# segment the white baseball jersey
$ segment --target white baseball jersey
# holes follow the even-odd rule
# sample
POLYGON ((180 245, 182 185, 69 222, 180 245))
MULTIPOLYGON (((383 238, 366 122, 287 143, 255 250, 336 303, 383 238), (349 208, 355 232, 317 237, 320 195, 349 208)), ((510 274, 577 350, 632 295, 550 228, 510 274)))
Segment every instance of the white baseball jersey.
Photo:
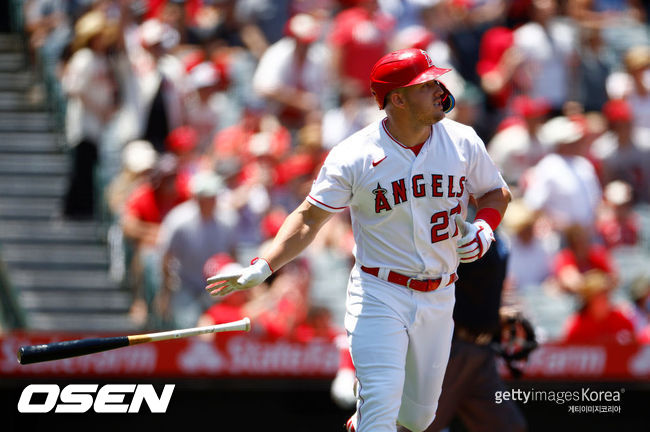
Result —
POLYGON ((385 118, 371 124, 334 147, 328 155, 307 199, 312 204, 331 212, 341 211, 349 205, 356 244, 355 258, 360 265, 389 269, 418 278, 433 278, 453 273, 459 263, 454 236, 458 234, 454 221, 455 213, 465 217, 470 194, 479 197, 492 190, 507 186, 488 154, 482 141, 472 128, 446 118, 432 126, 432 132, 418 155, 394 139, 388 132, 385 118))

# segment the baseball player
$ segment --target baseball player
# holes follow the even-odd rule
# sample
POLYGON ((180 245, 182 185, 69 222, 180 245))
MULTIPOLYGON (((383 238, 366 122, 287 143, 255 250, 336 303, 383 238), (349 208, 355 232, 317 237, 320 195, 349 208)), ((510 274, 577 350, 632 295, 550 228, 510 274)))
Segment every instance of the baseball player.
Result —
POLYGON ((438 78, 450 70, 436 67, 427 53, 418 49, 404 49, 387 54, 376 63, 370 77, 372 93, 386 117, 371 124, 335 146, 328 155, 308 196, 298 208, 288 216, 269 248, 242 271, 210 277, 206 289, 213 295, 225 295, 230 292, 255 286, 303 251, 330 217, 349 207, 356 245, 354 266, 349 277, 345 322, 351 354, 358 380, 357 410, 347 423, 347 431, 370 432, 395 432, 397 423, 415 432, 425 430, 434 418, 450 348, 453 320, 455 270, 460 261, 471 262, 483 256, 493 240, 493 231, 499 223, 510 199, 510 191, 486 151, 483 142, 471 128, 444 117, 454 107, 454 98, 438 78), (477 199, 478 211, 475 223, 464 222, 470 195, 477 199))

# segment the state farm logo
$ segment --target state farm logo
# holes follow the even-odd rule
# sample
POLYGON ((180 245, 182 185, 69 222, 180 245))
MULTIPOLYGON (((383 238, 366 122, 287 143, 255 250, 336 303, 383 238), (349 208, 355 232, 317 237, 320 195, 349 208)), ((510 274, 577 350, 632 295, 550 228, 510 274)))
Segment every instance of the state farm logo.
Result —
POLYGON ((152 413, 166 413, 175 385, 171 384, 166 384, 159 397, 152 384, 107 384, 98 389, 99 384, 70 384, 60 389, 59 385, 53 384, 30 384, 23 391, 18 403, 18 411, 22 413, 48 413, 54 409, 54 413, 84 413, 92 409, 97 413, 138 413, 144 401, 152 413), (130 403, 125 403, 126 395, 133 393, 130 403))

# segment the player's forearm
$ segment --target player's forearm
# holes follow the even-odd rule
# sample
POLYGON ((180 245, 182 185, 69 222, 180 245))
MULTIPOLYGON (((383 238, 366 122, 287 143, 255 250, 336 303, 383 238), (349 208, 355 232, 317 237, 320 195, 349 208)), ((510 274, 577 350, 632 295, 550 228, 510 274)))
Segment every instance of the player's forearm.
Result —
POLYGON ((268 263, 271 268, 275 271, 299 255, 314 239, 319 230, 329 218, 331 214, 312 205, 305 201, 286 218, 278 233, 274 239, 270 248, 265 252, 263 257, 268 263))
POLYGON ((510 191, 506 188, 498 188, 487 193, 481 197, 477 199, 477 212, 482 209, 489 208, 496 209, 502 218, 505 213, 506 209, 511 199, 511 195, 510 191))

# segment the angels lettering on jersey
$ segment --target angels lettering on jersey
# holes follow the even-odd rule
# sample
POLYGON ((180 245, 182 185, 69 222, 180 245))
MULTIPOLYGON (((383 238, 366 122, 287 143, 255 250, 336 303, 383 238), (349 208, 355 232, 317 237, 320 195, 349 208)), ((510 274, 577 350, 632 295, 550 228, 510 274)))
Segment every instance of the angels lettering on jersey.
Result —
POLYGON ((408 179, 402 178, 390 181, 389 189, 384 188, 379 181, 376 188, 371 191, 374 196, 375 206, 375 213, 380 213, 383 211, 391 211, 393 207, 408 201, 410 197, 415 199, 431 197, 432 198, 457 198, 462 197, 465 189, 464 184, 466 180, 465 176, 460 176, 437 174, 432 174, 428 183, 424 174, 417 174, 408 179), (407 187, 407 181, 410 186, 411 187, 407 187))

